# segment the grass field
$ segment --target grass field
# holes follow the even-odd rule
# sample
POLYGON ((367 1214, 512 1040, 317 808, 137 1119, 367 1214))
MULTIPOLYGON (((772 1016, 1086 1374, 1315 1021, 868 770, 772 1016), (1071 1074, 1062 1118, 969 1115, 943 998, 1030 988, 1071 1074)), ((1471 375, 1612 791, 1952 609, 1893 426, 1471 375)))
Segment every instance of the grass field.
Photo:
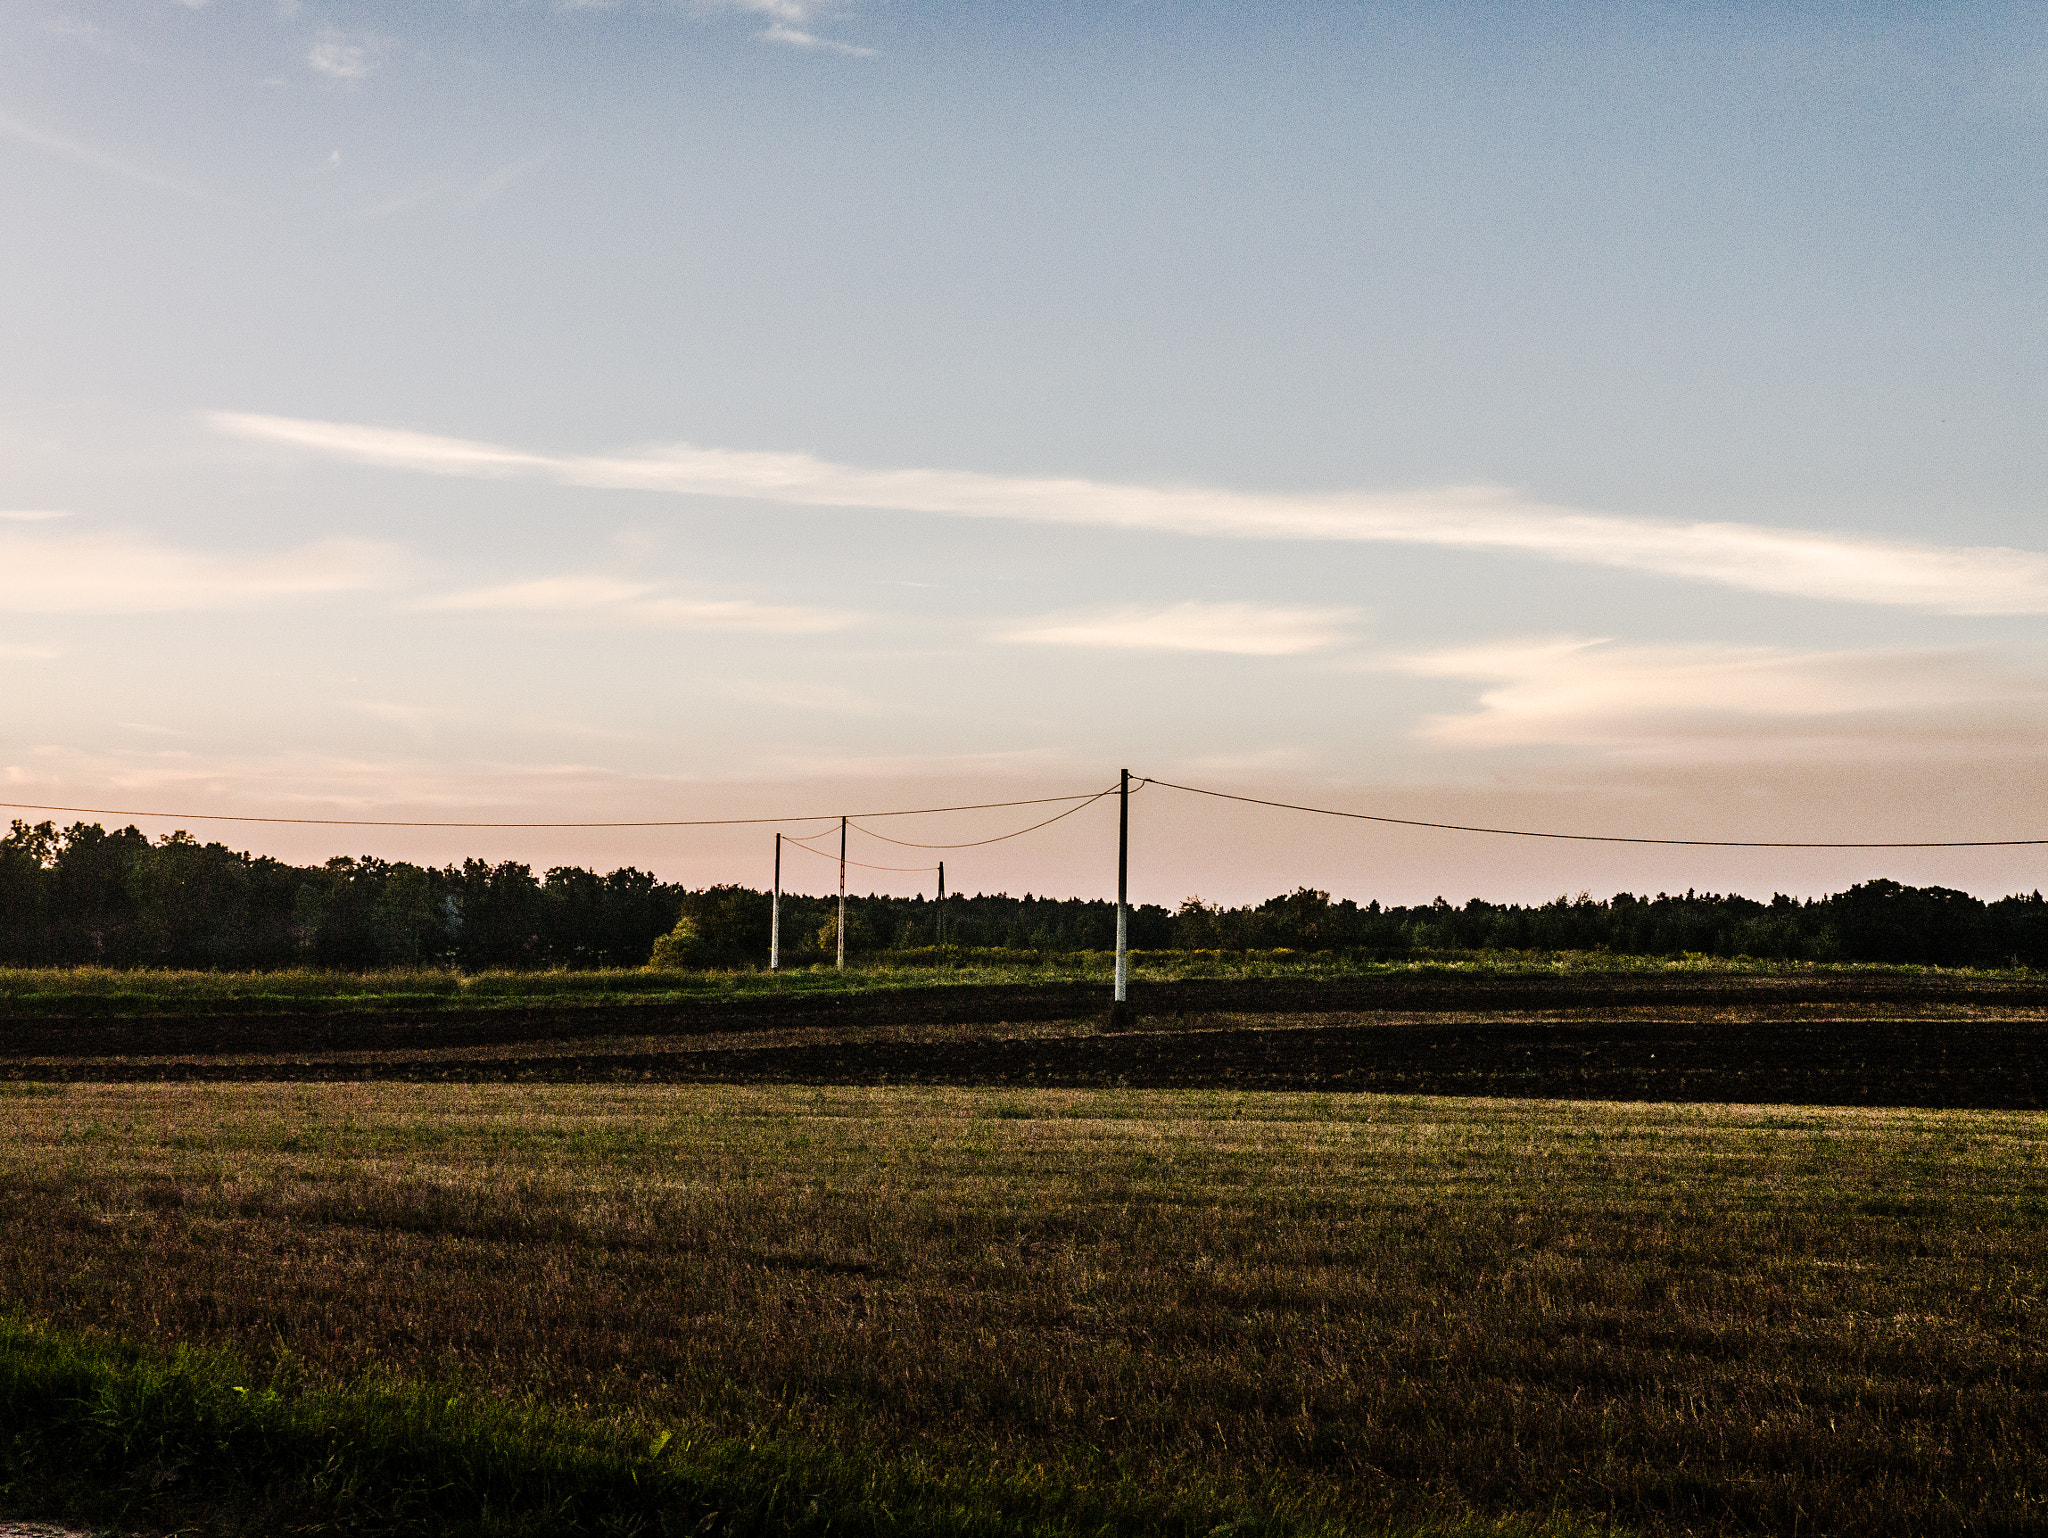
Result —
MULTIPOLYGON (((37 1013, 342 1010, 400 1007, 428 1010, 678 1002, 731 998, 780 998, 1067 981, 1107 984, 1113 969, 1113 953, 976 950, 931 950, 857 959, 842 973, 828 966, 668 972, 640 968, 466 973, 432 968, 361 972, 296 969, 242 972, 80 967, 0 968, 0 1019, 37 1013)), ((1131 953, 1130 975, 1140 983, 1189 979, 1347 979, 1514 976, 2039 979, 2030 971, 1926 968, 1847 963, 1775 962, 1690 955, 1674 958, 1619 955, 1603 952, 1427 952, 1392 960, 1344 953, 1279 951, 1160 951, 1131 953)))
POLYGON ((277 1532, 324 1519, 358 1530, 448 1531, 489 1504, 504 1531, 670 1530, 1209 1532, 2023 1533, 2048 1531, 2048 1126, 2037 1113, 1820 1110, 1153 1090, 281 1083, 0 1086, 0 1289, 13 1321, 0 1350, 12 1437, 6 1497, 19 1511, 277 1532))

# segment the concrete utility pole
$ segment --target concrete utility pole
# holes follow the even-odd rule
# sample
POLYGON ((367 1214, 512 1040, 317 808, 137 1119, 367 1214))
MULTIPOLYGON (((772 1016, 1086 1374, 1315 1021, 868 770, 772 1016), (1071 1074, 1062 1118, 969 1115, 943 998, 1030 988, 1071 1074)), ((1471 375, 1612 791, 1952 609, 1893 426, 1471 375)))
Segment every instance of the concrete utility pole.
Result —
POLYGON ((937 944, 942 948, 944 944, 945 892, 945 872, 944 861, 938 863, 938 895, 936 921, 937 944))
POLYGON ((1120 1015, 1127 1000, 1127 912, 1129 771, 1124 769, 1120 777, 1118 868, 1114 1002, 1118 1008, 1114 1012, 1120 1015))
POLYGON ((779 832, 775 835, 773 895, 771 905, 771 923, 770 968, 771 972, 779 970, 779 908, 780 886, 780 856, 782 836, 779 832))
POLYGON ((837 952, 836 969, 843 971, 846 951, 846 835, 847 819, 842 815, 839 862, 839 887, 837 931, 837 952))

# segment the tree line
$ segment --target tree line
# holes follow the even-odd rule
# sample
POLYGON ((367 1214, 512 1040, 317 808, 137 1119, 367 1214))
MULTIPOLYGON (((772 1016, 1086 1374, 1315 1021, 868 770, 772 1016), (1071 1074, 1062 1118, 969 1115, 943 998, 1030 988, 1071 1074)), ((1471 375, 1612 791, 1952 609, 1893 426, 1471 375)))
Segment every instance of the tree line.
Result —
MULTIPOLYGON (((601 875, 591 870, 469 860, 439 868, 353 856, 302 867, 174 833, 152 841, 136 829, 16 821, 0 845, 0 964, 199 967, 586 967, 646 965, 659 938, 676 935, 664 953, 698 966, 757 966, 766 962, 770 895, 738 884, 692 889, 629 867, 601 875)), ((2048 906, 2039 892, 1986 902, 1962 891, 1873 880, 1823 898, 1758 900, 1715 893, 1560 897, 1544 904, 1361 905, 1308 887, 1252 905, 1228 908, 1191 897, 1177 907, 1137 904, 1129 914, 1129 943, 1138 950, 1301 950, 1399 955, 1454 950, 1607 950, 1618 953, 2001 966, 2048 966, 2048 906)), ((1115 943, 1113 902, 994 894, 949 897, 944 913, 927 897, 849 897, 847 938, 849 955, 912 951, 939 944, 1048 952, 1107 950, 1115 943)), ((836 899, 785 894, 780 928, 786 965, 828 959, 836 949, 836 899)))

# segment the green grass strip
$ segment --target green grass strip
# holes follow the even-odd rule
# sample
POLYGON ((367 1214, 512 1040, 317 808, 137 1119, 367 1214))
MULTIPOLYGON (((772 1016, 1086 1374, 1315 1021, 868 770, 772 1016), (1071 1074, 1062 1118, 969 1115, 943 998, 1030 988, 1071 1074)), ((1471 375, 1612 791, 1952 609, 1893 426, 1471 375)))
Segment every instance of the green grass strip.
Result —
MULTIPOLYGON (((354 1534, 539 1535, 989 1535, 1182 1535, 1186 1538, 1330 1538, 1351 1528, 1313 1512, 1248 1512, 1213 1490, 1152 1491, 1106 1459, 1087 1455, 1043 1468, 984 1460, 938 1467, 912 1455, 798 1445, 784 1438, 704 1438, 412 1384, 293 1385, 289 1371, 255 1384, 226 1355, 193 1349, 149 1350, 65 1334, 30 1322, 0 1320, 0 1517, 61 1521, 105 1529, 230 1535, 337 1529, 354 1534)), ((1567 1537, 1591 1530, 1554 1521, 1473 1521, 1402 1529, 1403 1535, 1567 1537)))
MULTIPOLYGON (((1114 965, 1111 953, 947 949, 861 957, 841 973, 828 966, 796 967, 775 975, 758 968, 667 972, 648 969, 456 972, 430 969, 342 972, 308 968, 242 972, 70 967, 0 968, 0 1017, 25 1018, 41 1014, 265 1013, 381 1011, 397 1008, 421 1012, 507 1008, 608 1006, 855 995, 969 986, 1071 983, 1107 986, 1114 965)), ((1273 951, 1133 951, 1132 976, 1137 983, 1217 979, 1670 977, 1976 979, 2033 980, 2031 971, 1835 963, 1781 962, 1702 956, 1656 957, 1594 952, 1419 952, 1393 959, 1366 953, 1273 951)))

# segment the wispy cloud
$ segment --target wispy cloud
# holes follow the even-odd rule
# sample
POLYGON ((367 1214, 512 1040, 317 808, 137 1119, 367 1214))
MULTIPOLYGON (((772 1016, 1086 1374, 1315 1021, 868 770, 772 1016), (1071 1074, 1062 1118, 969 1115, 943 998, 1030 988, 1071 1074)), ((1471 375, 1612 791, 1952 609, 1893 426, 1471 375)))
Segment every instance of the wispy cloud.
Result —
POLYGON ((1804 652, 1766 646, 1630 645, 1578 637, 1551 637, 1456 648, 1389 660, 1384 666, 1410 675, 1480 681, 1484 685, 1471 712, 1431 717, 1418 731, 1423 739, 1445 747, 1476 749, 1545 745, 1607 748, 1649 756, 1763 756, 1827 754, 1830 745, 1860 754, 1982 753, 1990 740, 2036 740, 2048 719, 2048 679, 1967 650, 1873 649, 1804 652))
POLYGON ((219 412, 210 419, 222 432, 291 446, 333 458, 421 472, 478 477, 539 477, 570 485, 763 500, 808 506, 884 508, 951 516, 1083 525, 1210 538, 1388 542, 1528 556, 1633 570, 1801 598, 1898 605, 1956 614, 2048 614, 2048 555, 2008 548, 1939 546, 1730 522, 1674 523, 1547 504, 1503 489, 1456 487, 1401 493, 1259 494, 1197 487, 1119 484, 1071 478, 1012 477, 930 469, 863 470, 796 453, 743 452, 672 445, 619 456, 552 456, 399 429, 219 412))
POLYGON ((760 40, 803 49, 831 51, 858 57, 873 57, 876 50, 823 37, 810 29, 819 18, 838 14, 840 8, 823 5, 814 0, 700 0, 701 9, 734 11, 768 18, 769 25, 755 36, 760 40))
POLYGON ((9 661, 32 661, 56 659, 60 654, 56 649, 44 646, 15 644, 0 644, 0 660, 9 661))
POLYGON ((0 521, 13 522, 41 522, 61 519, 70 516, 67 511, 39 509, 27 509, 25 510, 0 510, 0 521))
POLYGON ((703 600, 665 594, 655 585, 596 575, 573 575, 539 579, 444 595, 424 601, 421 607, 440 610, 517 612, 554 615, 583 621, 698 630, 734 630, 794 634, 813 633, 843 628, 853 617, 843 612, 799 606, 761 604, 743 600, 703 600))
POLYGON ((50 18, 44 22, 45 29, 54 34, 102 51, 109 47, 110 37, 105 29, 87 20, 67 15, 59 15, 50 18))
POLYGON ((242 413, 208 413, 208 420, 220 431, 237 436, 280 443, 333 458, 421 472, 457 475, 507 477, 545 472, 568 462, 490 445, 411 431, 242 413))
POLYGON ((328 25, 321 30, 306 56, 306 64, 317 72, 339 81, 352 82, 365 78, 379 66, 389 46, 389 39, 367 32, 349 33, 328 25))
POLYGON ((171 548, 133 534, 105 533, 56 535, 0 529, 0 613, 135 613, 238 608, 295 598, 376 588, 395 580, 400 556, 390 547, 349 540, 330 540, 271 555, 227 556, 171 548))
MULTIPOLYGON (((0 781, 25 792, 23 800, 72 802, 127 794, 129 805, 247 812, 259 815, 366 817, 504 816, 542 818, 564 803, 591 807, 595 816, 633 817, 647 806, 672 800, 680 778, 627 774, 590 763, 465 761, 293 751, 257 755, 168 746, 105 751, 59 744, 15 748, 13 762, 0 762, 0 781)), ((200 821, 193 829, 214 828, 214 836, 235 837, 200 821)))
POLYGON ((861 716, 876 716, 890 712, 866 695, 841 685, 743 681, 728 682, 721 691, 733 698, 772 705, 803 712, 820 712, 861 716))
POLYGON ((874 57, 875 49, 822 37, 782 22, 776 22, 757 34, 758 39, 804 49, 830 51, 856 57, 874 57))
POLYGON ((513 735, 591 739, 619 742, 648 740, 648 733, 613 729, 522 710, 507 710, 503 704, 476 704, 463 710, 440 703, 426 705, 379 698, 353 698, 337 702, 340 708, 423 738, 442 732, 453 736, 481 732, 494 736, 513 735))
POLYGON ((348 707, 385 723, 415 730, 422 730, 447 718, 450 713, 440 708, 379 700, 356 700, 348 702, 348 707))
POLYGON ((1164 607, 1125 607, 1078 614, 1047 616, 999 633, 998 640, 1088 648, 1208 652, 1258 656, 1294 655, 1325 648, 1347 638, 1358 617, 1353 610, 1270 607, 1240 602, 1185 602, 1164 607))
POLYGON ((93 170, 187 197, 203 197, 202 190, 189 183, 164 175, 95 147, 0 113, 0 137, 4 137, 93 170))
POLYGON ((544 153, 524 159, 508 163, 487 174, 467 190, 459 199, 460 206, 466 209, 476 208, 500 195, 546 162, 549 157, 544 153))
MULTIPOLYGON (((373 220, 387 218, 435 203, 468 213, 495 199, 549 159, 546 153, 506 164, 478 178, 458 171, 440 171, 421 177, 359 210, 357 217, 373 220)), ((332 166, 341 163, 338 149, 330 159, 332 166)))
POLYGON ((845 779, 884 779, 949 784, 1010 780, 1033 784, 1033 795, 1046 778, 1057 777, 1063 784, 1090 783, 1101 771, 1099 761, 1078 761, 1061 749, 1033 748, 970 753, 890 754, 832 756, 813 751, 795 755, 764 753, 748 762, 745 769, 759 775, 797 781, 828 782, 845 779))
POLYGON ((443 174, 437 174, 416 181, 400 190, 359 209, 355 217, 367 220, 382 220, 421 207, 449 193, 456 185, 456 178, 443 174))

